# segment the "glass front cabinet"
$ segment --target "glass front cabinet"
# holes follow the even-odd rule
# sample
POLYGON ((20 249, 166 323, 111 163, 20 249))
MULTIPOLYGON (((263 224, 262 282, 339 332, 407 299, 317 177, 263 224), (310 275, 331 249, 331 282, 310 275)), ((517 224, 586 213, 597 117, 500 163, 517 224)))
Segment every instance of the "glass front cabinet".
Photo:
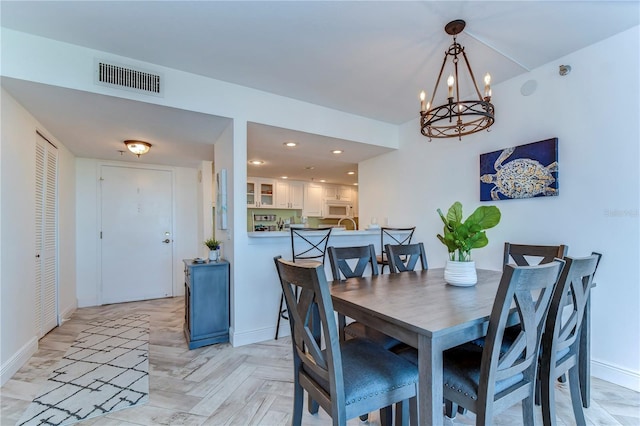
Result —
POLYGON ((247 183, 247 207, 258 208, 275 208, 275 180, 271 179, 253 178, 248 178, 247 183))

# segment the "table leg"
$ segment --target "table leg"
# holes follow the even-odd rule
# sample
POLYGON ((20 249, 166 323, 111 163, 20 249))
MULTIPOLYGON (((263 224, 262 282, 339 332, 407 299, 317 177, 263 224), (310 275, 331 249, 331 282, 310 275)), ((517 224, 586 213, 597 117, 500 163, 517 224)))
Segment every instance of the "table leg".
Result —
POLYGON ((580 333, 578 368, 579 380, 582 402, 583 407, 589 408, 590 404, 590 330, 591 332, 590 309, 591 297, 590 292, 585 305, 584 315, 580 333))
POLYGON ((443 425, 443 410, 442 406, 443 396, 443 356, 442 351, 435 347, 431 338, 419 334, 418 341, 418 352, 419 386, 418 385, 419 414, 418 425, 443 425))

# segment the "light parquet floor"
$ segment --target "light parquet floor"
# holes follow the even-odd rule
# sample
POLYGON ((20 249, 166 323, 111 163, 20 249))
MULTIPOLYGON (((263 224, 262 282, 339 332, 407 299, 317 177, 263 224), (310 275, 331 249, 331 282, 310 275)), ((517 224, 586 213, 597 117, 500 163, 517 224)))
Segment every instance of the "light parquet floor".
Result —
MULTIPOLYGON (((227 344, 214 345, 188 351, 182 331, 183 321, 183 298, 179 297, 78 309, 69 321, 55 329, 42 339, 38 351, 0 390, 1 408, 0 425, 14 425, 88 320, 124 312, 146 313, 150 315, 150 338, 149 353, 150 375, 150 399, 148 404, 120 411, 82 422, 77 425, 254 425, 277 426, 290 424, 293 394, 291 343, 287 338, 234 348, 227 344)), ((640 425, 640 394, 595 378, 592 381, 592 406, 585 411, 589 425, 640 425)), ((557 384, 558 425, 574 425, 567 386, 557 384)), ((522 425, 520 405, 498 415, 494 420, 495 425, 522 425)), ((312 416, 305 410, 303 426, 330 425, 332 420, 324 411, 312 416)), ((445 418, 445 424, 474 424, 473 414, 464 416, 458 415, 454 421, 445 418)), ((379 425, 377 413, 373 413, 368 424, 379 425)), ((363 424, 357 418, 347 423, 352 426, 363 424)), ((538 424, 542 415, 538 412, 538 424)))

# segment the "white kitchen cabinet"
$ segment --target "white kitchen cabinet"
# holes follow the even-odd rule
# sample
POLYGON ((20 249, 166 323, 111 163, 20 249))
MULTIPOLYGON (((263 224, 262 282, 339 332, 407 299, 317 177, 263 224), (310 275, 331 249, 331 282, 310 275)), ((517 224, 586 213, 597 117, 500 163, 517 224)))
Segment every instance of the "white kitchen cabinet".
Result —
POLYGON ((323 185, 314 183, 304 183, 304 204, 302 214, 302 216, 311 217, 323 217, 324 197, 324 189, 323 185))
POLYGON ((247 207, 260 208, 275 208, 275 186, 276 182, 274 179, 254 178, 247 178, 247 207))
POLYGON ((352 201, 352 189, 350 186, 342 185, 325 185, 324 196, 326 200, 351 201, 352 201))
POLYGON ((275 201, 275 207, 282 209, 303 209, 304 186, 304 182, 286 181, 276 181, 275 201))

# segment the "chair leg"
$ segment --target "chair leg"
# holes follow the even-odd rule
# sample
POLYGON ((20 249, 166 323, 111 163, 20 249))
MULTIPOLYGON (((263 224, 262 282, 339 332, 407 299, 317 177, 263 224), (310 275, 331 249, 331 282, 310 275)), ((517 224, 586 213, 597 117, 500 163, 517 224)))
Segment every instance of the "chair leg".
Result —
POLYGON ((303 408, 303 401, 304 391, 301 385, 297 381, 294 384, 294 399, 293 401, 294 405, 293 409, 292 426, 300 426, 302 422, 303 408))
POLYGON ((396 403, 395 414, 395 426, 408 426, 409 424, 410 412, 409 403, 408 399, 400 402, 396 403))
POLYGON ((319 404, 310 396, 312 395, 308 395, 307 406, 308 404, 308 412, 311 414, 317 414, 319 410, 319 404))
POLYGON ((388 406, 381 409, 380 410, 380 422, 381 426, 392 426, 393 416, 393 411, 392 406, 388 406))
POLYGON ((530 395, 529 397, 525 398, 522 402, 522 406, 523 422, 524 426, 534 426, 535 419, 534 418, 534 396, 530 395))
POLYGON ((286 311, 284 310, 283 309, 284 299, 284 295, 282 292, 278 311, 277 326, 276 324, 275 340, 277 340, 278 339, 280 323, 281 319, 286 311))
POLYGON ((541 389, 540 392, 540 403, 542 407, 543 426, 551 426, 556 424, 555 401, 555 385, 554 380, 550 379, 552 373, 545 368, 543 368, 540 384, 541 389))
POLYGON ((454 419, 457 413, 458 408, 457 404, 449 400, 445 400, 445 414, 448 418, 453 419, 454 419))
POLYGON ((579 365, 575 364, 569 371, 569 383, 571 399, 575 418, 577 424, 579 425, 586 424, 583 408, 581 391, 580 388, 580 384, 579 365))
POLYGON ((412 426, 417 426, 418 424, 418 403, 417 396, 409 399, 409 408, 410 414, 409 412, 410 418, 409 416, 410 424, 412 426))

